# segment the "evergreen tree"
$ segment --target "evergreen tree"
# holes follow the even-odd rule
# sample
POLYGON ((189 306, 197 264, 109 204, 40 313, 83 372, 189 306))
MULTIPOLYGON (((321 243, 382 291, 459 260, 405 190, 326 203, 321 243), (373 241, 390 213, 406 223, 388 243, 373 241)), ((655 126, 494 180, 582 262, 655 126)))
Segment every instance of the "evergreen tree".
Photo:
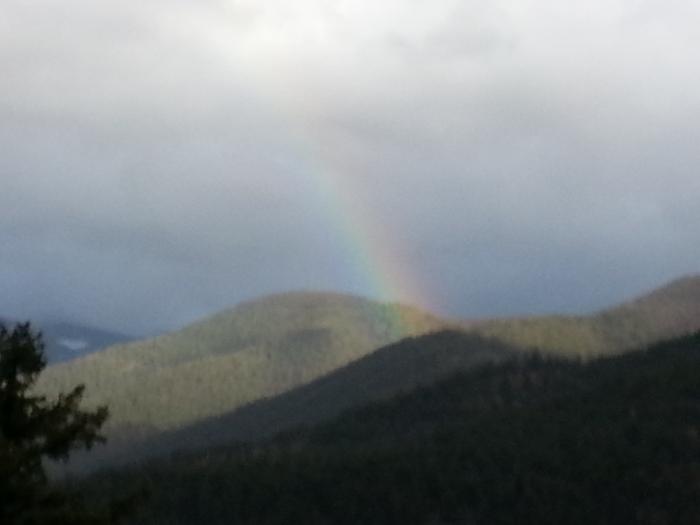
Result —
POLYGON ((45 459, 66 460, 73 449, 91 447, 104 439, 99 432, 108 415, 107 407, 100 407, 90 412, 79 409, 85 387, 80 385, 52 400, 33 392, 33 387, 39 375, 46 365, 41 334, 33 331, 29 323, 15 325, 12 329, 0 324, 0 524, 9 525, 104 523, 108 521, 84 509, 77 498, 66 491, 52 485, 47 478, 44 465, 45 459))

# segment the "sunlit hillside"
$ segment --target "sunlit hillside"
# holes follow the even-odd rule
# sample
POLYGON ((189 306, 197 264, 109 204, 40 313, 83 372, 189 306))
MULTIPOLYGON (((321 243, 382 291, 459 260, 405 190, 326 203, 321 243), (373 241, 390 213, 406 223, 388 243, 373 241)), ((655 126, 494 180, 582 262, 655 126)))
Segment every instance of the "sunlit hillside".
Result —
POLYGON ((113 430, 128 424, 130 434, 171 428, 226 412, 254 400, 275 395, 336 369, 378 348, 407 336, 429 332, 445 327, 445 322, 412 308, 378 303, 347 295, 290 293, 249 302, 173 333, 145 341, 116 346, 76 361, 50 367, 42 377, 41 388, 50 392, 78 383, 86 382, 89 404, 108 404, 111 412, 110 426, 113 430))
POLYGON ((343 409, 407 389, 484 359, 499 359, 505 347, 523 351, 535 348, 559 356, 591 356, 612 354, 700 328, 700 278, 681 279, 640 298, 590 317, 557 317, 491 321, 464 327, 465 333, 494 340, 470 346, 480 351, 461 354, 453 348, 464 346, 456 333, 450 338, 408 341, 388 347, 404 338, 447 328, 449 323, 410 307, 382 304, 347 295, 291 293, 251 301, 175 332, 150 340, 115 346, 93 355, 49 368, 41 379, 41 388, 51 393, 85 381, 89 404, 108 404, 112 415, 108 426, 109 446, 87 456, 93 464, 144 456, 185 446, 194 448, 230 438, 255 439, 298 424, 322 421, 343 409), (425 371, 417 365, 425 356, 425 371))
POLYGON ((458 331, 443 331, 412 338, 407 338, 379 349, 327 375, 275 397, 260 400, 232 411, 171 432, 161 433, 143 442, 127 442, 104 453, 99 449, 82 460, 82 467, 89 467, 100 462, 113 463, 130 462, 150 456, 161 456, 174 451, 205 448, 237 440, 253 441, 269 437, 301 425, 315 424, 329 419, 348 409, 374 401, 389 399, 397 395, 435 382, 460 370, 465 370, 488 363, 496 363, 515 355, 516 351, 494 339, 488 339, 458 331))
POLYGON ((602 355, 621 352, 664 339, 679 336, 700 329, 700 275, 676 280, 665 286, 633 300, 590 316, 557 316, 514 319, 498 319, 467 325, 468 329, 480 334, 497 338, 520 347, 533 348, 559 355, 588 356, 602 355))

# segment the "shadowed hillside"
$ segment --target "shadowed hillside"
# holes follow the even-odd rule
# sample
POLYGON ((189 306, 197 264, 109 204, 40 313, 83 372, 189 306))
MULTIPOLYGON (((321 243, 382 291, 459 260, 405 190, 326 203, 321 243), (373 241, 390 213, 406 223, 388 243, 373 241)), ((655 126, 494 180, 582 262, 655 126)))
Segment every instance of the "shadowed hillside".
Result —
POLYGON ((677 280, 648 294, 618 306, 590 316, 556 316, 515 319, 499 319, 465 325, 466 329, 486 336, 495 337, 515 346, 531 348, 562 355, 594 356, 620 352, 652 343, 664 339, 680 336, 700 329, 700 275, 677 280))
POLYGON ((41 378, 41 388, 52 392, 78 382, 87 383, 88 403, 108 404, 111 412, 110 429, 120 428, 131 437, 137 433, 173 428, 229 411, 254 400, 275 395, 312 380, 359 358, 380 347, 405 337, 433 331, 446 326, 439 319, 411 308, 377 303, 347 295, 290 293, 252 301, 176 332, 149 340, 114 347, 72 362, 50 367, 41 378))
POLYGON ((649 350, 584 363, 528 357, 463 373, 400 397, 353 410, 322 426, 287 434, 263 444, 240 445, 177 456, 145 466, 90 478, 88 486, 98 494, 118 492, 124 487, 143 486, 152 495, 132 524, 286 524, 290 523, 325 524, 539 524, 696 524, 700 509, 700 334, 655 346, 649 350))
POLYGON ((487 340, 478 336, 452 331, 445 331, 403 340, 380 349, 328 375, 276 397, 260 400, 229 413, 173 432, 160 434, 141 444, 130 443, 124 448, 115 447, 108 458, 98 450, 86 458, 87 462, 93 459, 123 462, 183 449, 203 448, 235 440, 258 440, 300 425, 314 424, 337 415, 346 409, 375 401, 389 398, 422 385, 428 385, 453 373, 489 362, 497 362, 515 354, 514 350, 495 340, 487 340))

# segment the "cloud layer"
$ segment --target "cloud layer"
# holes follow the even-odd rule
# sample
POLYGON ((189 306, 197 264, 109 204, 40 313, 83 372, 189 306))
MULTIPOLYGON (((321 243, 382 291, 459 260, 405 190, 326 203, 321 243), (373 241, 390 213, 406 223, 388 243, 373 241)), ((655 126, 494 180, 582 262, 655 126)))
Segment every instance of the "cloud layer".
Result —
POLYGON ((547 1, 494 1, 242 0, 168 1, 6 0, 0 7, 0 225, 0 314, 16 317, 60 317, 138 333, 167 329, 258 294, 303 287, 377 294, 350 252, 358 246, 339 225, 353 217, 347 203, 358 202, 393 240, 391 254, 429 293, 427 306, 460 317, 593 309, 677 275, 700 271, 697 233, 700 229, 700 155, 696 144, 700 131, 699 9, 693 1, 597 0, 575 7, 547 1))

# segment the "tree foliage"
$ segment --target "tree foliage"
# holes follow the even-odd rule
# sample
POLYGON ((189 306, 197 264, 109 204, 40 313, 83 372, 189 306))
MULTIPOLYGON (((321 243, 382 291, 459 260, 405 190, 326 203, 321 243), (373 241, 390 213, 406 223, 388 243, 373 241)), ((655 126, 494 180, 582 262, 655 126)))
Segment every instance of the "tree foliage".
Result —
POLYGON ((103 406, 91 411, 81 410, 80 406, 85 386, 79 385, 51 400, 32 391, 34 384, 46 365, 41 334, 34 331, 28 322, 9 328, 0 324, 0 524, 104 523, 101 517, 82 508, 78 499, 50 483, 44 467, 44 460, 66 460, 72 451, 78 448, 90 448, 105 439, 98 432, 108 416, 107 408, 103 406))

